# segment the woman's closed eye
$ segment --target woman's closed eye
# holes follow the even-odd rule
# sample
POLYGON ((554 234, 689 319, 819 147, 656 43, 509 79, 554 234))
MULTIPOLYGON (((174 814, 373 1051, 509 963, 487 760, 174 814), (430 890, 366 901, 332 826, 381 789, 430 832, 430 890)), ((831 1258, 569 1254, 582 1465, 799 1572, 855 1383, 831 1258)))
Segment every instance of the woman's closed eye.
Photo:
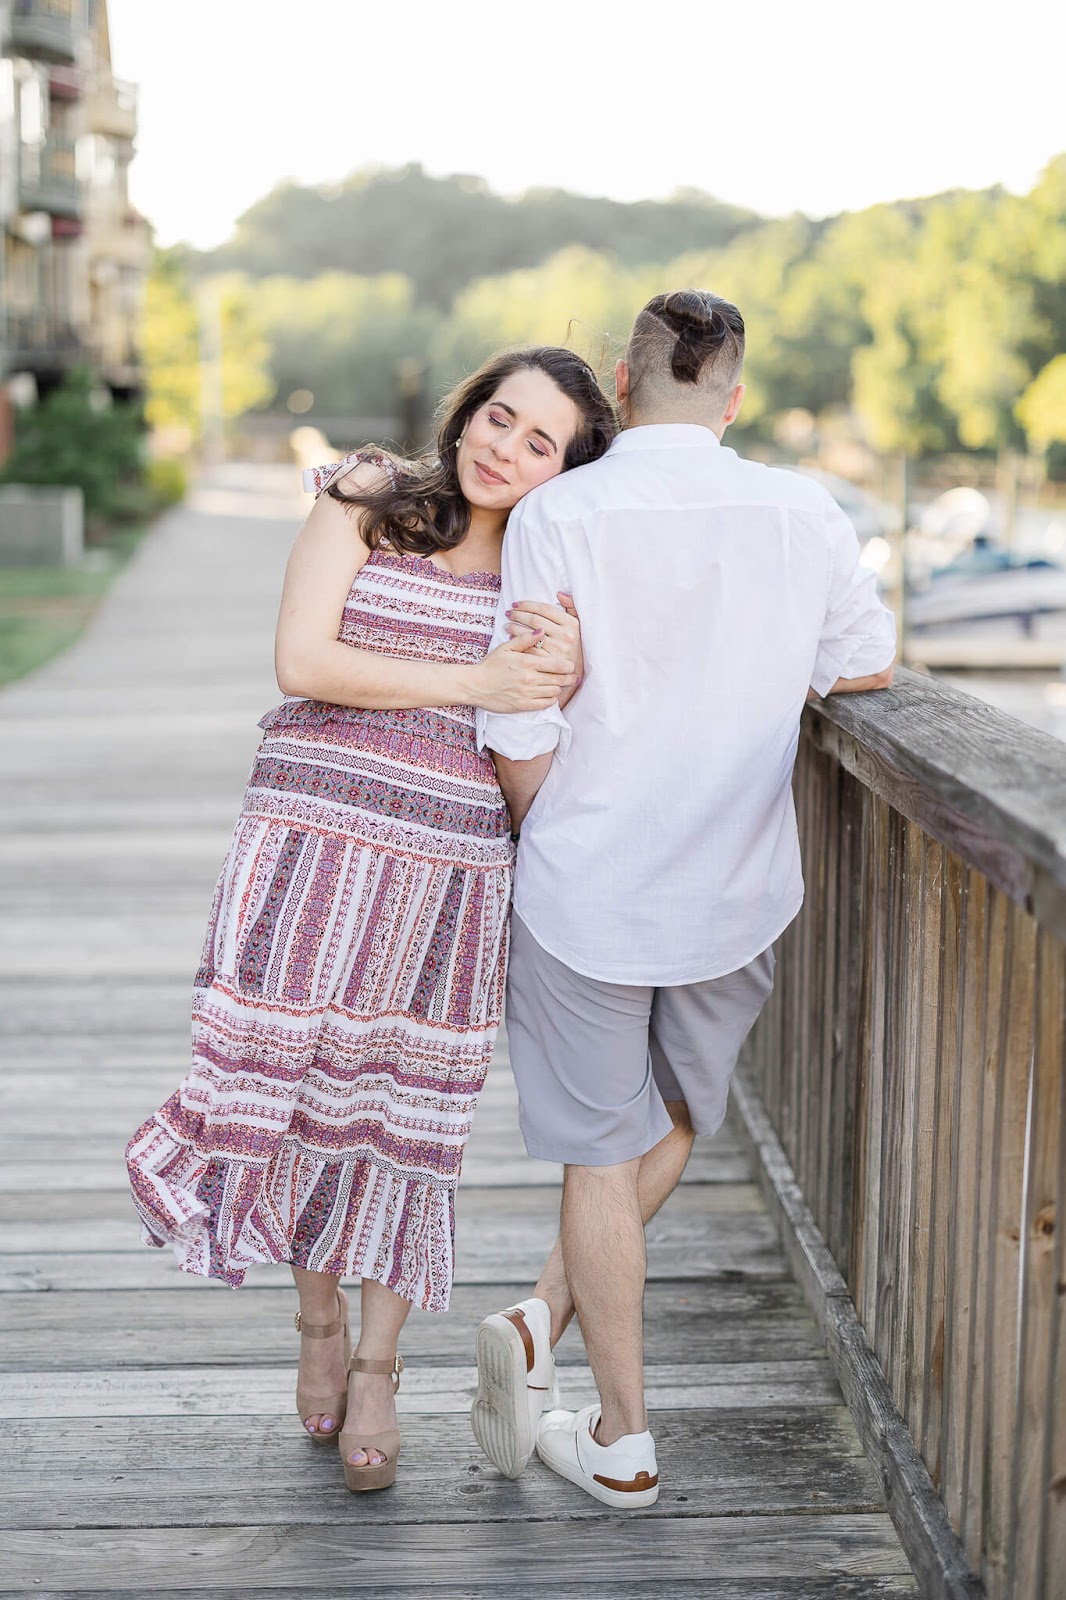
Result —
MULTIPOLYGON (((543 448, 534 440, 530 438, 527 442, 533 454, 540 458, 546 458, 549 452, 543 448)), ((492 425, 501 428, 507 428, 511 426, 510 422, 505 418, 489 412, 489 420, 492 425)))

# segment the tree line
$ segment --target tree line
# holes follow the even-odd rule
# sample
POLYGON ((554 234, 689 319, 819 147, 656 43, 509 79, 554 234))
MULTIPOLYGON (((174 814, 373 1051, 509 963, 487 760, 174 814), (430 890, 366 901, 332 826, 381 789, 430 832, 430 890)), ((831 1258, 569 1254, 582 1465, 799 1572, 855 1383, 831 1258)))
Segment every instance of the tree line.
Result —
POLYGON ((196 430, 196 297, 214 294, 222 323, 227 412, 285 405, 294 393, 311 394, 314 414, 355 417, 395 415, 402 364, 421 363, 434 396, 496 347, 527 342, 569 343, 606 372, 621 348, 633 315, 654 292, 688 283, 713 288, 741 306, 750 335, 743 427, 751 438, 770 438, 787 412, 845 416, 873 450, 923 456, 954 450, 1047 452, 1054 468, 1066 465, 1066 159, 1053 159, 1029 194, 960 190, 917 202, 883 204, 828 220, 762 220, 699 195, 632 206, 556 193, 505 201, 476 179, 431 180, 418 168, 354 178, 331 195, 287 185, 244 214, 232 242, 206 259, 178 251, 162 256, 149 288, 144 331, 152 421, 196 430))

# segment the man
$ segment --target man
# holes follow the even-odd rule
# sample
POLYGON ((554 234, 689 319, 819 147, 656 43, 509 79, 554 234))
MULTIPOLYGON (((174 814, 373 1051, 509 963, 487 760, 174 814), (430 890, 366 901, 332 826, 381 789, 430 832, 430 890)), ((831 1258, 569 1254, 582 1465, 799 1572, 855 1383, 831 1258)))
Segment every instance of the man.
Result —
MULTIPOLYGON (((719 1128, 738 1051, 772 987, 773 943, 797 914, 804 894, 791 786, 802 705, 811 696, 888 687, 896 637, 849 522, 817 482, 741 459, 719 442, 741 406, 744 323, 736 307, 706 291, 656 296, 639 315, 615 378, 626 427, 603 459, 557 478, 520 501, 507 528, 498 637, 504 638, 516 595, 570 593, 581 621, 586 679, 568 706, 524 715, 478 715, 520 836, 506 1017, 524 1137, 530 1155, 565 1164, 560 1237, 529 1300, 486 1319, 478 1333, 479 1388, 471 1416, 476 1438, 502 1472, 517 1478, 534 1447, 547 1465, 611 1507, 645 1507, 658 1497, 658 1471, 643 1393, 644 1226, 679 1182, 695 1136, 719 1128), (575 1413, 556 1409, 553 1348, 576 1309, 601 1403, 575 1413)), ((534 614, 511 620, 542 627, 534 614)))

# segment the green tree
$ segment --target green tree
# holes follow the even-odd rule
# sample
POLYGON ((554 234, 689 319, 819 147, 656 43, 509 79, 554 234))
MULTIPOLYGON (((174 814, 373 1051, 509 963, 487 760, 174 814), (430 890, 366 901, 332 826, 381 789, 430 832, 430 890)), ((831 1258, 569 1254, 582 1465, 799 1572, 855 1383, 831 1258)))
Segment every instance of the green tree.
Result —
POLYGON ((440 383, 449 384, 501 347, 526 344, 558 344, 577 350, 598 371, 607 372, 623 346, 635 313, 650 296, 662 275, 651 268, 625 270, 615 259, 580 247, 570 247, 539 266, 472 282, 458 297, 449 317, 443 322, 434 345, 434 372, 440 383))
POLYGON ((1030 384, 1015 406, 1016 414, 1026 433, 1030 444, 1035 450, 1043 452, 1055 444, 1066 444, 1066 354, 1060 354, 1050 361, 1030 384))
POLYGON ((813 227, 807 219, 796 216, 741 235, 720 251, 686 253, 656 276, 655 290, 687 286, 708 288, 739 305, 744 317, 748 336, 744 377, 746 392, 737 431, 762 431, 777 409, 807 405, 808 387, 804 382, 789 392, 781 314, 782 303, 794 271, 812 247, 813 227))
POLYGON ((712 247, 759 223, 755 214, 687 190, 668 200, 625 203, 552 189, 533 190, 515 200, 494 193, 482 178, 463 175, 433 178, 417 163, 399 169, 358 171, 337 186, 314 189, 283 183, 239 218, 234 239, 200 262, 202 271, 237 269, 261 276, 314 277, 337 270, 370 277, 399 272, 413 283, 417 301, 444 311, 470 281, 539 265, 572 244, 615 256, 628 267, 662 261, 684 249, 712 247))
POLYGON ((430 309, 416 305, 411 282, 397 273, 370 278, 332 271, 307 281, 291 277, 274 277, 246 283, 250 312, 270 347, 270 375, 280 401, 299 388, 313 393, 315 412, 347 417, 391 415, 395 411, 398 365, 407 358, 426 364, 438 316, 430 309))
POLYGON ((234 418, 272 398, 273 386, 268 370, 269 346, 253 319, 246 280, 235 274, 191 285, 182 260, 172 252, 159 255, 147 285, 141 323, 140 344, 146 372, 146 418, 154 428, 172 430, 189 444, 201 434, 201 334, 204 321, 217 321, 221 339, 222 399, 224 417, 234 418))

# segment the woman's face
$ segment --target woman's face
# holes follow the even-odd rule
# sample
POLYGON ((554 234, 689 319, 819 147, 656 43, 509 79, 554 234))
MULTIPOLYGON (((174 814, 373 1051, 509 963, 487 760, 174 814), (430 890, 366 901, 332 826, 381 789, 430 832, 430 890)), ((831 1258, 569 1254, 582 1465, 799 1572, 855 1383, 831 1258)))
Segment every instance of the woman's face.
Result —
POLYGON ((471 415, 457 451, 457 470, 462 493, 471 506, 504 515, 531 489, 561 472, 568 445, 581 421, 576 405, 539 369, 519 369, 501 383, 490 400, 471 415))

